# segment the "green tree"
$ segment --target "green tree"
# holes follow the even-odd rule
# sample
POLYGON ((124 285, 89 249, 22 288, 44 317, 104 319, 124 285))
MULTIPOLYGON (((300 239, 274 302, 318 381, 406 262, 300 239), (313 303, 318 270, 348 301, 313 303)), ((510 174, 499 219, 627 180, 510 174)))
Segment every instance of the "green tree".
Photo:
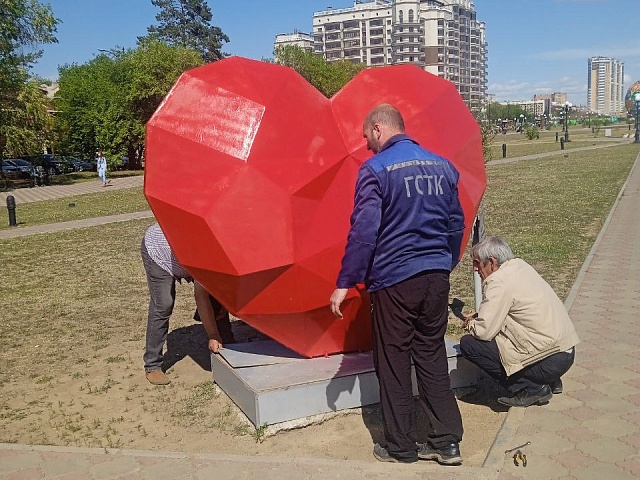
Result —
POLYGON ((366 67, 364 64, 345 61, 339 61, 329 62, 318 56, 304 50, 298 46, 287 45, 277 47, 274 53, 276 62, 290 67, 295 70, 317 89, 327 97, 331 97, 336 93, 345 85, 360 71, 366 67))
POLYGON ((221 50, 224 43, 230 42, 228 36, 218 27, 211 24, 212 16, 212 11, 204 0, 151 0, 152 4, 161 10, 156 16, 159 25, 153 25, 147 28, 150 37, 159 39, 170 45, 193 49, 199 53, 205 62, 211 62, 222 59, 226 56, 221 50))
POLYGON ((34 78, 22 84, 13 104, 13 108, 8 108, 4 110, 8 120, 4 126, 6 137, 5 157, 18 156, 27 153, 34 153, 42 150, 53 130, 53 119, 48 112, 48 100, 40 88, 41 80, 34 78))
POLYGON ((57 108, 60 112, 57 118, 58 150, 86 157, 91 156, 99 149, 104 151, 111 164, 119 162, 121 156, 127 154, 132 168, 139 168, 145 139, 145 125, 179 76, 184 71, 202 64, 199 54, 193 50, 180 47, 173 47, 153 39, 146 38, 141 41, 137 48, 114 56, 101 55, 83 65, 67 65, 60 69, 60 87, 57 108))
POLYGON ((5 107, 18 99, 17 95, 22 89, 22 85, 27 79, 28 68, 42 55, 42 50, 37 49, 37 45, 57 42, 55 35, 58 20, 53 16, 50 5, 42 5, 36 0, 0 0, 0 107, 5 107))
POLYGON ((25 152, 19 150, 20 142, 26 142, 23 148, 28 148, 32 141, 41 131, 33 131, 29 128, 40 128, 39 115, 42 100, 37 95, 43 96, 41 92, 28 81, 28 68, 43 54, 37 47, 41 44, 56 42, 55 34, 58 21, 53 15, 50 7, 42 5, 36 0, 0 0, 0 158, 5 145, 9 146, 7 152, 13 154, 25 152))

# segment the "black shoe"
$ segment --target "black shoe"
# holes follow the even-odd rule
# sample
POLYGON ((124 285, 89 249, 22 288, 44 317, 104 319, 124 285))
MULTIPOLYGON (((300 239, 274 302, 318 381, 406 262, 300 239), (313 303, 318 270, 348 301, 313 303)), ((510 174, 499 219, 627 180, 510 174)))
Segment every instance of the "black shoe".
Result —
POLYGON ((461 465, 463 460, 460 454, 459 444, 456 442, 444 447, 438 448, 431 447, 428 443, 419 444, 418 453, 418 458, 422 460, 435 460, 439 463, 445 465, 461 465))
POLYGON ((401 463, 412 463, 417 461, 417 459, 410 459, 412 460, 404 459, 400 459, 393 456, 387 451, 385 447, 383 447, 376 442, 373 449, 373 456, 378 460, 382 462, 401 463))
POLYGON ((507 406, 520 407, 527 407, 535 404, 539 405, 547 403, 553 397, 552 391, 549 385, 543 385, 536 391, 529 393, 525 388, 512 397, 502 397, 498 398, 498 402, 507 406))
POLYGON ((558 381, 553 382, 549 385, 551 389, 553 394, 561 394, 563 391, 563 384, 561 379, 556 380, 558 381))

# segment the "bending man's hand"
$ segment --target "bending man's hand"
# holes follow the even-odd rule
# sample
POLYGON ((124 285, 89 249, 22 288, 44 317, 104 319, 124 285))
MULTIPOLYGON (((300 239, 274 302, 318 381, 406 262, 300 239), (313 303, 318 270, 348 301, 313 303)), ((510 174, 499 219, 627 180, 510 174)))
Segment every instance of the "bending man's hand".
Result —
POLYGON ((209 338, 208 346, 209 350, 213 353, 219 353, 219 349, 224 347, 221 339, 219 338, 211 338, 210 340, 209 338))
POLYGON ((332 294, 330 298, 330 307, 333 314, 340 319, 344 318, 340 310, 341 303, 343 302, 346 297, 348 290, 347 288, 336 288, 332 294))

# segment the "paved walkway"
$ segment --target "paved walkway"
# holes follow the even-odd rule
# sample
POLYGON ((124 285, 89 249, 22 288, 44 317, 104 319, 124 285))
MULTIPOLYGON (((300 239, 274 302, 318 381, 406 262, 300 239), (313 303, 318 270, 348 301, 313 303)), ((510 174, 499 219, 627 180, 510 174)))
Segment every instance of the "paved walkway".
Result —
POLYGON ((102 187, 99 179, 67 185, 60 185, 26 188, 20 188, 7 192, 0 192, 0 200, 3 207, 6 205, 6 197, 12 194, 17 204, 61 198, 78 195, 130 188, 142 186, 144 179, 143 175, 136 175, 134 176, 124 177, 109 179, 110 183, 107 187, 102 187))
POLYGON ((633 169, 582 268, 566 302, 582 341, 577 348, 576 363, 564 378, 565 393, 555 396, 547 406, 510 410, 483 467, 441 467, 430 462, 406 465, 320 459, 133 451, 0 444, 0 479, 210 479, 278 478, 283 480, 294 479, 403 479, 546 480, 554 479, 571 480, 623 480, 640 478, 640 337, 637 333, 637 309, 640 303, 640 154, 633 169), (528 467, 516 466, 504 450, 531 441, 522 451, 527 455, 528 467))

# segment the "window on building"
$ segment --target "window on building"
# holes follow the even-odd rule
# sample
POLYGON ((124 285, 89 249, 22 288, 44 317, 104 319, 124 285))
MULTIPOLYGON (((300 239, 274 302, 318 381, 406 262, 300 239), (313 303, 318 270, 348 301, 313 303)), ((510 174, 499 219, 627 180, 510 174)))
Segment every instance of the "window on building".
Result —
POLYGON ((409 9, 408 14, 408 19, 409 23, 413 23, 414 21, 414 13, 413 9, 409 9))
POLYGON ((399 23, 403 23, 404 21, 403 15, 403 11, 401 9, 399 12, 399 23))

